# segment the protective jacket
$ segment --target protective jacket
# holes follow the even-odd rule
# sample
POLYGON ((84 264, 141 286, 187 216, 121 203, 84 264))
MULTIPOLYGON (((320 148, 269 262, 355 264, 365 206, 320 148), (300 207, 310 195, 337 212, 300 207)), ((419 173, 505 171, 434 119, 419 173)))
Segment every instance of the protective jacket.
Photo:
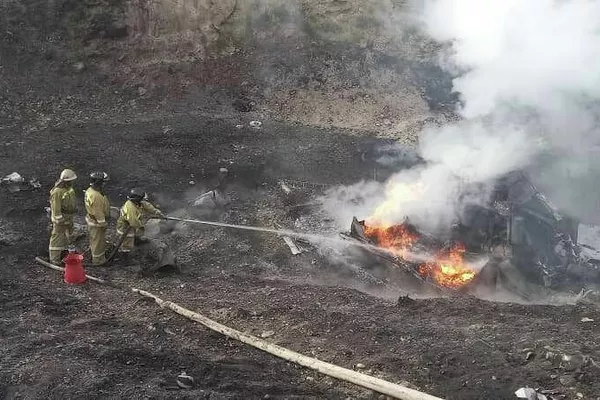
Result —
POLYGON ((110 204, 106 195, 90 186, 85 193, 86 221, 88 226, 97 227, 107 227, 107 220, 110 216, 110 204))
POLYGON ((144 223, 142 217, 145 215, 158 216, 163 214, 148 201, 141 201, 139 205, 130 200, 127 200, 120 210, 120 215, 117 222, 117 233, 122 235, 130 226, 135 231, 136 231, 144 227, 144 223))
POLYGON ((52 231, 49 243, 49 258, 51 263, 57 265, 61 265, 61 253, 66 250, 68 246, 72 243, 74 226, 73 222, 76 211, 76 196, 73 188, 56 185, 50 192, 50 203, 52 227, 52 231))
POLYGON ((76 213, 76 195, 73 187, 69 187, 55 186, 50 192, 50 198, 51 220, 53 224, 64 225, 73 225, 73 219, 76 213))

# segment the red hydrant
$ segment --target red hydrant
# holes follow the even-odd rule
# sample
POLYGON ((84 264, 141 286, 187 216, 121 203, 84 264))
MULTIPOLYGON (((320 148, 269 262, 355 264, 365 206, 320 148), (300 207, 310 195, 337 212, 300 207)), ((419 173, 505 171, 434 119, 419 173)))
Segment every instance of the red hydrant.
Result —
POLYGON ((78 253, 74 250, 69 249, 69 254, 65 257, 64 261, 65 265, 64 274, 64 281, 69 284, 83 284, 86 280, 86 276, 85 271, 83 265, 83 255, 78 253))

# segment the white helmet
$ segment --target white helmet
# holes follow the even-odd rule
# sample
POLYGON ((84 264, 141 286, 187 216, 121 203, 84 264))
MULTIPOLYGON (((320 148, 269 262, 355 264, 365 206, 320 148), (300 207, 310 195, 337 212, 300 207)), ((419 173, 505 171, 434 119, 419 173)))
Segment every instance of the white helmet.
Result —
POLYGON ((69 169, 65 169, 61 172, 60 177, 60 181, 67 182, 73 181, 77 179, 77 176, 73 170, 69 169))

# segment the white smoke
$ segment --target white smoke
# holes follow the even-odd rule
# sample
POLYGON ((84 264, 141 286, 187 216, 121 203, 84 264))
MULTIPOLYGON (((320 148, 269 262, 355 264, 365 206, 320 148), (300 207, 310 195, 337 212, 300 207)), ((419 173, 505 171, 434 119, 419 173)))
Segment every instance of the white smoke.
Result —
MULTIPOLYGON (((440 57, 441 66, 456 76, 453 82, 454 90, 460 93, 462 106, 457 110, 464 119, 454 124, 427 130, 420 137, 419 152, 429 165, 416 171, 400 172, 390 180, 417 183, 426 188, 420 201, 410 201, 405 209, 402 198, 387 198, 394 207, 388 207, 388 222, 399 222, 406 214, 424 222, 430 230, 449 224, 456 214, 456 200, 465 183, 479 183, 488 182, 513 170, 528 168, 539 161, 541 155, 550 153, 560 155, 554 162, 580 175, 589 172, 589 148, 600 141, 598 102, 600 98, 600 0, 489 0, 425 0, 420 19, 426 32, 436 40, 446 45, 440 57)), ((377 210, 365 203, 358 218, 369 218, 377 210)), ((548 191, 562 193, 564 186, 548 178, 548 191)), ((483 190, 481 197, 470 197, 471 201, 484 202, 489 191, 483 190)), ((577 204, 568 204, 571 209, 577 209, 577 204)))
POLYGON ((424 21, 428 32, 438 41, 452 41, 451 52, 446 60, 452 68, 469 71, 454 81, 454 88, 462 94, 465 104, 461 114, 468 119, 497 113, 501 109, 520 107, 532 107, 537 111, 551 115, 556 113, 563 114, 563 107, 568 106, 579 97, 588 96, 597 98, 600 93, 600 51, 598 33, 600 26, 600 1, 586 0, 558 1, 554 0, 500 0, 482 2, 474 0, 434 0, 426 2, 424 21))
POLYGON ((553 154, 549 165, 536 166, 542 186, 564 208, 574 214, 581 214, 582 199, 589 197, 590 188, 576 188, 568 182, 575 176, 584 178, 595 172, 590 167, 591 149, 600 142, 598 103, 600 96, 600 0, 515 0, 482 2, 471 0, 426 0, 422 21, 435 40, 451 43, 442 60, 447 70, 464 71, 453 82, 454 89, 460 93, 464 105, 459 111, 465 119, 459 125, 426 135, 421 144, 421 149, 426 158, 449 165, 461 175, 493 178, 513 169, 530 167, 542 153, 553 154), (452 157, 453 141, 466 142, 464 153, 473 156, 468 163, 452 157), (493 121, 486 126, 481 126, 481 120, 493 121), (560 164, 563 170, 557 171, 555 166, 560 164))

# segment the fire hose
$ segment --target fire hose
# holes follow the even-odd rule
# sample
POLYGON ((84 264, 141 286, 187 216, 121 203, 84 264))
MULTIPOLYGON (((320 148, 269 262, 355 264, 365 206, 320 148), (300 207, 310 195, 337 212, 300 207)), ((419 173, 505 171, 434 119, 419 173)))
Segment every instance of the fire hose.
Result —
POLYGON ((116 255, 118 251, 131 229, 132 229, 130 225, 127 228, 120 237, 119 240, 116 245, 112 252, 103 264, 100 265, 105 265, 109 263, 116 255))
MULTIPOLYGON (((111 253, 107 258, 105 262, 100 265, 107 265, 116 255, 119 249, 130 231, 131 231, 132 227, 128 225, 127 229, 123 232, 118 241, 115 247, 111 253)), ((120 211, 119 208, 115 207, 111 207, 110 206, 111 210, 120 211)), ((150 219, 160 219, 154 217, 150 219)), ((166 219, 164 218, 159 218, 162 219, 166 219)))
MULTIPOLYGON (((162 308, 166 308, 176 313, 200 324, 211 330, 222 334, 227 337, 234 339, 277 357, 311 369, 332 377, 402 400, 442 400, 441 398, 404 386, 375 377, 307 356, 259 338, 221 324, 203 315, 188 309, 168 300, 164 300, 152 293, 136 288, 126 286, 92 276, 86 275, 89 280, 121 290, 133 292, 152 300, 162 308)), ((51 264, 38 257, 34 260, 43 266, 57 271, 64 272, 64 268, 51 264)))
MULTIPOLYGON (((338 379, 358 385, 398 399, 411 400, 443 400, 437 397, 400 385, 378 378, 322 361, 293 351, 228 327, 170 301, 166 301, 149 292, 135 288, 129 288, 112 282, 88 275, 85 275, 88 279, 101 284, 124 290, 129 290, 147 298, 154 300, 161 308, 167 308, 176 313, 201 324, 212 330, 278 357, 338 379)), ((285 233, 297 236, 312 236, 295 232, 247 226, 165 216, 158 219, 189 223, 193 223, 255 231, 277 233, 285 233)), ((114 256, 131 228, 130 226, 121 236, 119 242, 106 262, 110 261, 114 256)), ((42 265, 55 270, 64 272, 64 268, 54 265, 39 258, 34 259, 42 265)))

